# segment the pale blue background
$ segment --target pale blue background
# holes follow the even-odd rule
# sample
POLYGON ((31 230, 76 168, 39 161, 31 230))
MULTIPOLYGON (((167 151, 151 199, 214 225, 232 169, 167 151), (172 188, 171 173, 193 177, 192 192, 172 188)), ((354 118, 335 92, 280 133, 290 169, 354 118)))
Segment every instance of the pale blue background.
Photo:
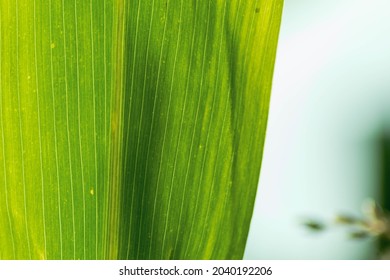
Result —
POLYGON ((257 199, 245 256, 248 259, 363 259, 375 257, 375 244, 372 240, 360 241, 348 239, 346 230, 335 228, 319 234, 313 234, 299 224, 306 217, 316 217, 331 220, 335 214, 342 212, 359 213, 363 202, 367 197, 378 198, 378 165, 376 152, 373 144, 377 135, 390 119, 390 0, 285 0, 282 24, 276 64, 267 135, 257 199))

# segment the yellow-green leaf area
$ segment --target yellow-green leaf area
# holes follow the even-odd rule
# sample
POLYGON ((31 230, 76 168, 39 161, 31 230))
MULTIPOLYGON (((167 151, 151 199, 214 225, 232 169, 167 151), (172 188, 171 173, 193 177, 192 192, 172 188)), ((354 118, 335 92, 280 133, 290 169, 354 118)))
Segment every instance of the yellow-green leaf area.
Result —
POLYGON ((0 258, 35 259, 100 259, 105 257, 106 237, 106 215, 107 205, 110 128, 110 110, 111 90, 113 1, 103 1, 19 0, 13 1, 1 0, 0 37, 1 63, 0 99, 1 147, 0 151, 1 221, 0 258))

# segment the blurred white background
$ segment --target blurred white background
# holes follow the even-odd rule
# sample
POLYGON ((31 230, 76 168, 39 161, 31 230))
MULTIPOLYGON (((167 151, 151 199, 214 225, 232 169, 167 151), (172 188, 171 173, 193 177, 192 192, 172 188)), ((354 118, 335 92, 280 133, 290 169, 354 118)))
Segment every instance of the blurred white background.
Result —
POLYGON ((274 79, 268 127, 258 193, 245 255, 245 259, 366 259, 375 257, 375 244, 373 240, 352 240, 348 238, 346 229, 333 228, 319 233, 310 232, 301 224, 304 219, 313 217, 330 221, 338 213, 359 214, 362 202, 368 197, 378 198, 378 160, 373 144, 385 123, 389 124, 390 116, 390 0, 285 0, 274 79))

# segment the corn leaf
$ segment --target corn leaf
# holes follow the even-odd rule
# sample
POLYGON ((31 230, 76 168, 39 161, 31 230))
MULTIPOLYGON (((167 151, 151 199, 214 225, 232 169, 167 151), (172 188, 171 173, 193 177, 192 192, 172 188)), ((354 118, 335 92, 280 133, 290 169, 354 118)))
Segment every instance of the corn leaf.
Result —
POLYGON ((206 1, 162 0, 93 0, 89 1, 41 0, 0 0, 0 259, 240 259, 243 255, 254 204, 265 136, 273 69, 283 0, 210 0, 206 1))

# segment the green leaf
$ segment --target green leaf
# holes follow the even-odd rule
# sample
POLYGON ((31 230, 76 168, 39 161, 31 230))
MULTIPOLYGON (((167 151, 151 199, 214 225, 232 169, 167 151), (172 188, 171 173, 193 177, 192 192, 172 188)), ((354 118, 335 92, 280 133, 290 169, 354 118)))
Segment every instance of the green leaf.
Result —
POLYGON ((256 193, 267 120, 273 68, 283 0, 216 0, 202 1, 164 0, 130 1, 0 0, 0 259, 240 259, 243 255, 256 193))

